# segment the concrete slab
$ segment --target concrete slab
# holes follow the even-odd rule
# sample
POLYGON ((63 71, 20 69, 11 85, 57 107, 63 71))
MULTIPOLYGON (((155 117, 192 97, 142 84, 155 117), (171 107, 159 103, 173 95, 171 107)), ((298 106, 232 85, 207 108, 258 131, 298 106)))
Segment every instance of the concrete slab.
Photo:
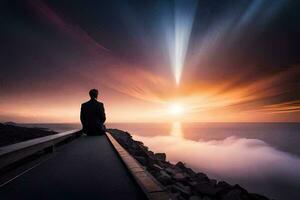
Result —
POLYGON ((91 136, 89 137, 82 137, 57 149, 51 158, 26 173, 0 188, 0 199, 6 199, 13 200, 17 199, 28 200, 41 199, 45 200, 60 199, 119 199, 141 200, 146 198, 142 191, 132 178, 109 142, 106 136, 91 136))

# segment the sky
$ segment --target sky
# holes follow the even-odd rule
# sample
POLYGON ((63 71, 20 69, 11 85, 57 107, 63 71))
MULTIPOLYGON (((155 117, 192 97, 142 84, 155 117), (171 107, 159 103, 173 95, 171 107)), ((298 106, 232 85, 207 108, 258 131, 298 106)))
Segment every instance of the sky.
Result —
POLYGON ((0 41, 0 121, 11 121, 29 123, 79 122, 80 105, 89 99, 88 92, 92 87, 100 90, 99 101, 104 102, 108 122, 167 122, 172 121, 195 122, 300 122, 300 36, 300 2, 289 0, 243 0, 206 1, 186 0, 160 1, 152 0, 138 1, 112 0, 108 1, 76 0, 72 1, 58 0, 45 1, 39 0, 9 0, 0 2, 0 41))

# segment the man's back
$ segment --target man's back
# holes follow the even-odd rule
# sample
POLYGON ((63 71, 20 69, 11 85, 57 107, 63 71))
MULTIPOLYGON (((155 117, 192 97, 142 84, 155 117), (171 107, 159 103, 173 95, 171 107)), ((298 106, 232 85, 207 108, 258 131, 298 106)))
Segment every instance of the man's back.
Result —
POLYGON ((103 103, 99 102, 95 99, 91 99, 90 101, 86 102, 81 105, 81 110, 80 117, 82 124, 84 133, 88 135, 95 135, 104 134, 104 127, 103 125, 106 119, 103 103))

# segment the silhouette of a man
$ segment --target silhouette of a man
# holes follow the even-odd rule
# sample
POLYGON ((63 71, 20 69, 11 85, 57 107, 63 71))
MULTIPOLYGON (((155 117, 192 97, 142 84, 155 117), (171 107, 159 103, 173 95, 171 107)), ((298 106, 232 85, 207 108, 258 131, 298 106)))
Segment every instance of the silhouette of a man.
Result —
POLYGON ((89 94, 91 99, 81 105, 81 109, 80 118, 82 124, 83 130, 84 133, 88 135, 100 135, 105 134, 105 128, 104 123, 106 119, 106 117, 103 103, 97 101, 98 94, 98 90, 96 89, 90 89, 89 94))

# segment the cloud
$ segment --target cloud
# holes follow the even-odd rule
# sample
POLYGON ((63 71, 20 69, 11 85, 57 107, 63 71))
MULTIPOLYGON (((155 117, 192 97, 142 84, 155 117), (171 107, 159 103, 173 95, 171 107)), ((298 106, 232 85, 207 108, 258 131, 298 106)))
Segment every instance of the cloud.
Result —
POLYGON ((161 136, 147 137, 134 135, 134 139, 145 142, 143 143, 155 152, 166 152, 168 161, 175 162, 182 161, 195 170, 204 172, 215 178, 229 181, 232 183, 239 183, 254 192, 261 192, 268 195, 279 197, 285 196, 281 191, 287 190, 291 196, 296 195, 295 188, 300 189, 298 184, 300 179, 300 173, 298 169, 300 168, 300 158, 285 152, 280 151, 260 140, 234 137, 229 137, 223 140, 196 141, 185 139, 179 136, 161 136))

